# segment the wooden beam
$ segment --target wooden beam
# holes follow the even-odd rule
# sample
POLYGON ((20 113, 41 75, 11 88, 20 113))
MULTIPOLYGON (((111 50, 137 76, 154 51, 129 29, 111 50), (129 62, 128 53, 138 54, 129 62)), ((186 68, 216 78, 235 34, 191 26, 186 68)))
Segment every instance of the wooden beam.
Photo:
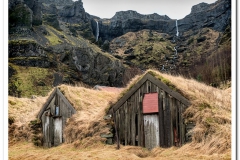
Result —
POLYGON ((163 108, 163 91, 159 91, 161 90, 157 91, 159 92, 159 127, 160 133, 159 131, 160 135, 159 133, 160 137, 160 147, 165 147, 164 138, 164 118, 163 114, 164 116, 163 111, 164 113, 163 108))
POLYGON ((49 97, 46 102, 41 109, 38 115, 37 116, 38 119, 41 119, 41 117, 47 107, 51 102, 54 97, 57 90, 56 87, 49 97))

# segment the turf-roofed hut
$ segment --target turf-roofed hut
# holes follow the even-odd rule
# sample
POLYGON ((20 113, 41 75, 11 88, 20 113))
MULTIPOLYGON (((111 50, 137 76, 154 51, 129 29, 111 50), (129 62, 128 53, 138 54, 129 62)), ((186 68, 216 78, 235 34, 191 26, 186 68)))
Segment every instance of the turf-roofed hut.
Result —
POLYGON ((74 108, 66 98, 57 87, 56 87, 50 95, 46 102, 41 109, 38 115, 38 119, 40 119, 42 123, 43 141, 43 146, 45 147, 49 147, 56 146, 64 142, 63 133, 67 118, 70 118, 76 111, 74 108))
POLYGON ((188 106, 190 106, 190 101, 184 97, 179 93, 174 90, 176 90, 171 83, 167 80, 151 71, 149 71, 139 78, 136 83, 131 84, 129 88, 125 91, 123 91, 122 96, 117 102, 110 107, 108 112, 113 118, 115 125, 116 135, 118 143, 125 145, 129 145, 142 146, 151 149, 158 146, 162 147, 181 146, 189 140, 186 136, 186 128, 188 124, 184 124, 183 113, 188 106))

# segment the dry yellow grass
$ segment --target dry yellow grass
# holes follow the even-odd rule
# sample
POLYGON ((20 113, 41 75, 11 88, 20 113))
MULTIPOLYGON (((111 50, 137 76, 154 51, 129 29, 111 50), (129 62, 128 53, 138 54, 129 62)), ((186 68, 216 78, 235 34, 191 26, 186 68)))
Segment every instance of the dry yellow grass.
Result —
MULTIPOLYGON (((94 90, 82 87, 77 87, 65 85, 61 85, 60 89, 78 111, 73 117, 68 120, 64 133, 66 143, 59 146, 48 149, 34 146, 30 141, 31 134, 29 128, 27 130, 26 125, 32 120, 34 120, 41 107, 46 101, 48 97, 38 97, 34 99, 20 98, 9 97, 9 116, 14 117, 16 127, 10 131, 19 133, 9 137, 9 159, 114 159, 171 159, 175 160, 206 159, 231 159, 231 94, 230 90, 220 90, 195 81, 196 80, 186 79, 180 76, 173 76, 153 71, 157 74, 167 79, 180 90, 190 100, 192 104, 186 111, 184 115, 187 120, 192 120, 196 122, 196 126, 193 131, 193 141, 179 148, 175 147, 165 149, 161 148, 156 148, 151 151, 149 151, 144 148, 132 146, 121 146, 120 150, 116 150, 116 145, 105 145, 99 134, 109 132, 106 127, 106 123, 103 119, 106 109, 109 105, 109 101, 114 102, 119 98, 119 93, 94 90), (13 141, 14 139, 23 141, 13 141), (23 138, 18 139, 20 136, 23 138), (25 128, 23 127, 25 123, 25 128)), ((135 83, 139 78, 138 76, 130 83, 135 83)))
POLYGON ((18 142, 10 147, 9 152, 9 160, 17 160, 21 159, 28 160, 46 160, 44 159, 53 160, 80 160, 78 159, 85 160, 124 160, 140 160, 138 159, 155 160, 157 159, 166 160, 216 160, 214 159, 221 160, 230 160, 231 158, 230 152, 223 154, 217 154, 207 155, 202 153, 197 150, 191 149, 188 144, 180 148, 173 147, 166 149, 160 148, 156 148, 150 151, 144 148, 133 146, 121 146, 119 150, 117 150, 115 145, 108 145, 100 144, 93 148, 76 148, 71 144, 63 144, 57 147, 46 149, 40 148, 35 146, 31 143, 22 142, 18 142))

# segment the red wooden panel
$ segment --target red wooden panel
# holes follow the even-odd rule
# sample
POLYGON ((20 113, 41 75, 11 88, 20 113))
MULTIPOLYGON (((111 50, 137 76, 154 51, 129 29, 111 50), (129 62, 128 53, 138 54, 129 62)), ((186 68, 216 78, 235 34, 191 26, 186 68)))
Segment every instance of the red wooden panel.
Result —
POLYGON ((147 93, 149 94, 145 94, 143 100, 143 113, 154 113, 158 112, 158 93, 147 93))

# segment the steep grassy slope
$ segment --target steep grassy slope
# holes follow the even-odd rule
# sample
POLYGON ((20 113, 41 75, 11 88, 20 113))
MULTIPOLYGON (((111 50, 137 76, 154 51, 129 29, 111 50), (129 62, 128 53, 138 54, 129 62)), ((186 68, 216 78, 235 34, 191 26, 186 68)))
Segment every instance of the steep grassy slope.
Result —
POLYGON ((11 78, 9 84, 9 94, 12 95, 19 97, 30 97, 35 94, 40 95, 46 95, 52 87, 53 77, 52 73, 53 71, 52 69, 35 67, 30 67, 18 66, 10 63, 9 66, 13 68, 14 69, 16 73, 11 78))
POLYGON ((70 25, 64 22, 60 22, 60 30, 46 24, 39 26, 33 26, 30 34, 26 35, 19 33, 9 34, 9 68, 11 73, 9 77, 9 95, 21 97, 29 97, 32 95, 45 95, 53 86, 58 85, 54 82, 71 84, 84 83, 91 85, 101 84, 110 85, 120 85, 124 67, 116 58, 103 51, 95 44, 88 40, 94 37, 89 27, 90 27, 88 23, 75 25, 74 24, 70 25))
POLYGON ((166 60, 171 57, 174 53, 174 46, 175 46, 172 42, 165 37, 169 36, 167 34, 159 33, 155 31, 145 30, 141 30, 143 31, 135 32, 130 32, 120 37, 113 39, 110 44, 110 52, 116 57, 120 59, 123 59, 124 63, 139 67, 140 68, 144 69, 149 68, 156 68, 161 69, 162 65, 164 65, 166 60))

